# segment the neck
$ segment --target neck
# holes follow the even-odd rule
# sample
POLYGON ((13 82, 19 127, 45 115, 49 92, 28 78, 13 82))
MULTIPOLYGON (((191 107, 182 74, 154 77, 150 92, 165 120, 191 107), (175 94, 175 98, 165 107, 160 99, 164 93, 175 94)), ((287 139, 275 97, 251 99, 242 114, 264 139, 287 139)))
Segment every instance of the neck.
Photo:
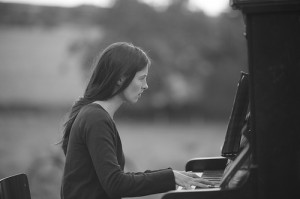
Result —
POLYGON ((120 107, 123 103, 123 101, 116 97, 114 97, 110 99, 105 101, 97 101, 93 102, 96 103, 102 106, 109 114, 112 119, 113 119, 115 113, 120 107))

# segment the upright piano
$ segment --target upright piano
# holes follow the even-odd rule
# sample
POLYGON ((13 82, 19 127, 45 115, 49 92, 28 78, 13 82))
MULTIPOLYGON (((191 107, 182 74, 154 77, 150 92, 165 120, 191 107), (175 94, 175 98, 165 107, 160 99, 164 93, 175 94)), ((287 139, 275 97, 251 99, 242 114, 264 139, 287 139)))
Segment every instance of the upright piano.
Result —
MULTIPOLYGON (((234 113, 235 109, 239 109, 235 101, 229 123, 233 122, 233 128, 239 131, 233 135, 225 134, 230 142, 238 143, 232 137, 239 139, 238 149, 231 148, 232 153, 227 153, 223 146, 221 157, 203 158, 199 157, 189 160, 186 164, 186 171, 201 172, 210 171, 223 170, 222 181, 222 186, 215 188, 209 188, 189 190, 178 190, 165 193, 161 199, 250 199, 271 199, 300 198, 300 78, 300 0, 231 0, 230 4, 233 9, 237 9, 242 12, 245 24, 245 38, 247 42, 248 56, 248 63, 247 86, 249 103, 245 102, 249 107, 239 116, 234 113), (234 118, 237 116, 242 118, 234 118)), ((224 145, 229 141, 225 139, 224 145)), ((237 100, 238 90, 235 99, 237 100)), ((230 146, 235 146, 231 143, 230 146)))

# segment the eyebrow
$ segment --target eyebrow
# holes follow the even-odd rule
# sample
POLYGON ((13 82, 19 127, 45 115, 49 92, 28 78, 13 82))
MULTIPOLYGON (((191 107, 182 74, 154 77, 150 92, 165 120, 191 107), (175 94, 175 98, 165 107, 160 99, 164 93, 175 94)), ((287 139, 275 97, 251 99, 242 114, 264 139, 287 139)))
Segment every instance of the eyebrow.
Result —
POLYGON ((144 74, 139 77, 147 77, 148 74, 144 74))

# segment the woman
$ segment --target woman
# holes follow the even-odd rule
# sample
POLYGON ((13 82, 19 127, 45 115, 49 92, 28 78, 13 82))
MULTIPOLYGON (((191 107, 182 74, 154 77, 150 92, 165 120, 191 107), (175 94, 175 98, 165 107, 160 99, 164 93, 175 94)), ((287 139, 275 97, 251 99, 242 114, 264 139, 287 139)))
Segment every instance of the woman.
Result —
POLYGON ((159 170, 134 173, 125 173, 124 170, 125 161, 119 134, 113 119, 115 113, 122 104, 126 102, 131 103, 137 102, 141 95, 148 87, 146 79, 147 78, 150 61, 145 52, 140 48, 128 43, 121 42, 112 44, 103 51, 97 63, 86 89, 83 97, 76 102, 72 109, 68 120, 65 124, 64 134, 62 142, 62 147, 66 157, 65 165, 62 183, 61 198, 67 199, 74 198, 107 199, 111 198, 132 197, 164 192, 175 189, 175 185, 179 185, 189 189, 193 185, 195 186, 206 187, 213 184, 200 178, 196 178, 191 174, 185 172, 175 171, 170 168, 159 170))

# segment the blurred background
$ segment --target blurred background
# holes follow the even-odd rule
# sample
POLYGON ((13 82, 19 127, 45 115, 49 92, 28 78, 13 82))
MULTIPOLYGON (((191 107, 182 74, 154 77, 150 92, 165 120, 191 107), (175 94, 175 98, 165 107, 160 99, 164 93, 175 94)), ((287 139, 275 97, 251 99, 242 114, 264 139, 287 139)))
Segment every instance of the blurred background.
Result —
MULTIPOLYGON (((198 157, 219 156, 224 139, 238 81, 241 71, 247 72, 247 57, 243 19, 239 11, 232 10, 229 0, 172 0, 118 0, 72 1, 73 5, 67 1, 11 1, 0 1, 0 156, 0 178, 19 173, 26 173, 29 178, 32 199, 58 199, 64 159, 60 146, 56 144, 61 138, 63 124, 72 105, 82 94, 87 82, 95 56, 110 43, 120 41, 130 42, 144 49, 152 60, 148 81, 149 88, 136 105, 124 105, 117 113, 115 119, 122 140, 127 161, 126 171, 140 171, 170 167, 179 170, 183 170, 188 159, 198 157)), ((149 199, 160 198, 160 194, 143 197, 149 199)))

